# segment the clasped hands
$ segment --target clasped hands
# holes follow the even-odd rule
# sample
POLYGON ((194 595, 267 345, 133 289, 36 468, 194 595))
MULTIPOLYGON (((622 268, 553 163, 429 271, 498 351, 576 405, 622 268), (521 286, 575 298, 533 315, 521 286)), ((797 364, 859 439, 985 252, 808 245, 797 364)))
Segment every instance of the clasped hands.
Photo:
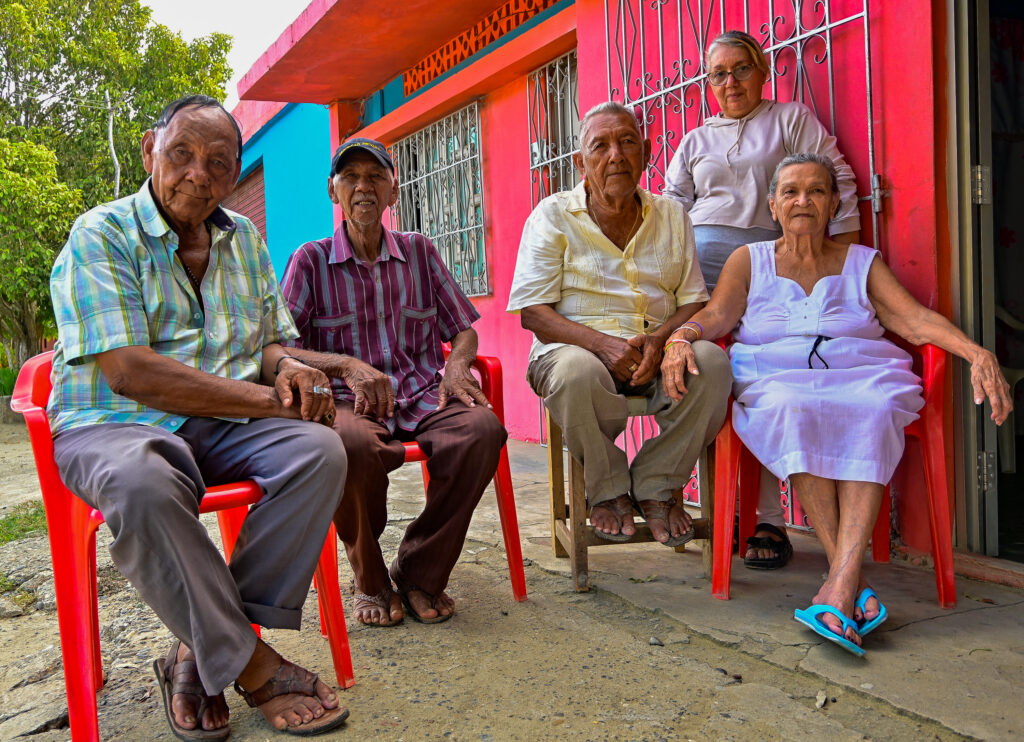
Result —
POLYGON ((626 383, 634 387, 640 387, 651 381, 661 369, 663 353, 662 342, 654 335, 640 334, 627 339, 607 335, 594 352, 609 370, 614 379, 621 383, 626 383))

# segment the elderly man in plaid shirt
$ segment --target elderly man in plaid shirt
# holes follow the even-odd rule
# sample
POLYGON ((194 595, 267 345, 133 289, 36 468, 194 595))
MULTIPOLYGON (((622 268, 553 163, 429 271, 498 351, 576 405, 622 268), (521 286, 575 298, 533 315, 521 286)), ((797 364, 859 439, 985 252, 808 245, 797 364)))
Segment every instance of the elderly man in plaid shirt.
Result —
POLYGON ((334 424, 353 462, 334 521, 355 575, 355 620, 374 626, 393 626, 404 618, 403 606, 413 619, 428 623, 444 622, 454 614, 454 602, 444 589, 463 546, 473 510, 495 472, 506 433, 469 370, 477 349, 477 336, 471 325, 479 316, 441 261, 435 246, 422 234, 395 232, 382 227, 382 213, 397 202, 398 186, 389 152, 378 141, 356 138, 342 144, 333 156, 327 186, 329 197, 342 208, 345 218, 333 237, 305 244, 292 255, 283 282, 284 294, 301 335, 300 347, 289 352, 333 378, 336 413, 334 424), (427 455, 430 478, 423 512, 408 527, 389 571, 378 543, 387 522, 386 499, 389 472, 404 463, 403 441, 415 440, 427 455), (441 343, 451 342, 451 356, 445 360, 441 343))
POLYGON ((192 95, 169 104, 142 141, 142 157, 150 177, 136 194, 95 208, 78 219, 52 271, 51 291, 59 336, 53 363, 54 387, 49 406, 56 462, 66 486, 102 513, 114 536, 110 549, 114 563, 179 640, 155 666, 172 732, 182 739, 224 740, 230 732, 223 688, 230 683, 278 729, 314 735, 336 727, 348 716, 334 691, 313 674, 286 661, 256 635, 249 624, 295 629, 346 473, 346 452, 328 426, 333 416, 327 377, 287 356, 280 344, 297 336, 262 239, 250 221, 218 206, 233 189, 239 175, 242 140, 238 125, 215 99, 192 95), (244 479, 255 480, 265 493, 246 518, 228 566, 197 517, 205 487, 244 479))

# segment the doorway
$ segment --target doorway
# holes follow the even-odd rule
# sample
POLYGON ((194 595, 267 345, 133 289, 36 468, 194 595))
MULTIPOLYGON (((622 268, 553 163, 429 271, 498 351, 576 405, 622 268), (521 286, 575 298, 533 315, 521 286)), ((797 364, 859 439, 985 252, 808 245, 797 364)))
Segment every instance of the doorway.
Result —
MULTIPOLYGON (((995 320, 995 351, 1011 382, 1024 375, 1024 209, 1020 208, 1024 201, 1024 54, 1024 8, 1018 0, 991 0, 989 11, 989 57, 991 69, 990 91, 992 152, 993 240, 991 246, 995 278, 992 296, 995 320)), ((1017 414, 997 432, 998 502, 998 557, 1024 562, 1024 449, 1022 442, 1024 414, 1017 414)), ((1020 383, 1014 406, 1019 409, 1024 398, 1024 383, 1020 383)))

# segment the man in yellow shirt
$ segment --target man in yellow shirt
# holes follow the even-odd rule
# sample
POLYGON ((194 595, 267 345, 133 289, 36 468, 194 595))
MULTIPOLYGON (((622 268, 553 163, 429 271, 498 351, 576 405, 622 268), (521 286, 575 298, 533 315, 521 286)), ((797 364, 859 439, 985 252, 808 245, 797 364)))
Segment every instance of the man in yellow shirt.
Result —
POLYGON ((583 463, 591 522, 600 537, 623 542, 635 533, 634 503, 659 542, 675 547, 693 537, 692 520, 674 501, 673 492, 684 485, 701 451, 715 436, 724 419, 731 382, 728 357, 719 347, 702 340, 693 344, 701 374, 688 376, 685 399, 673 401, 662 388, 659 372, 665 342, 709 299, 695 254, 692 226, 682 206, 670 199, 652 194, 638 185, 651 153, 632 110, 612 101, 595 106, 580 122, 581 150, 573 157, 584 181, 574 189, 547 197, 537 206, 524 227, 508 309, 521 314, 522 326, 535 334, 528 370, 528 380, 563 431, 570 453, 583 463), (626 428, 628 396, 644 396, 661 432, 645 442, 631 464, 613 441, 626 428))

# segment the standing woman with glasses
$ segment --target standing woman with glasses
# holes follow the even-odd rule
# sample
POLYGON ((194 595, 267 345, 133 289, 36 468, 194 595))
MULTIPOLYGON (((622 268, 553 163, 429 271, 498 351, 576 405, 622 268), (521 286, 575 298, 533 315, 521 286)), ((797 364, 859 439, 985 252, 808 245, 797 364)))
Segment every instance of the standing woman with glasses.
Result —
MULTIPOLYGON (((859 221, 854 173, 836 146, 836 142, 807 106, 797 102, 780 102, 761 97, 770 69, 760 44, 746 32, 731 30, 711 41, 706 53, 708 81, 721 113, 706 119, 703 125, 687 133, 668 167, 664 194, 684 204, 694 226, 698 259, 709 292, 713 291, 726 259, 739 246, 778 238, 782 234, 767 205, 769 181, 777 165, 789 154, 807 152, 825 155, 836 165, 840 201, 838 211, 828 224, 832 240, 846 244, 859 240, 859 221)), ((757 526, 744 557, 745 566, 757 569, 778 569, 787 563, 793 551, 784 529, 785 520, 776 479, 762 468, 757 526)))

